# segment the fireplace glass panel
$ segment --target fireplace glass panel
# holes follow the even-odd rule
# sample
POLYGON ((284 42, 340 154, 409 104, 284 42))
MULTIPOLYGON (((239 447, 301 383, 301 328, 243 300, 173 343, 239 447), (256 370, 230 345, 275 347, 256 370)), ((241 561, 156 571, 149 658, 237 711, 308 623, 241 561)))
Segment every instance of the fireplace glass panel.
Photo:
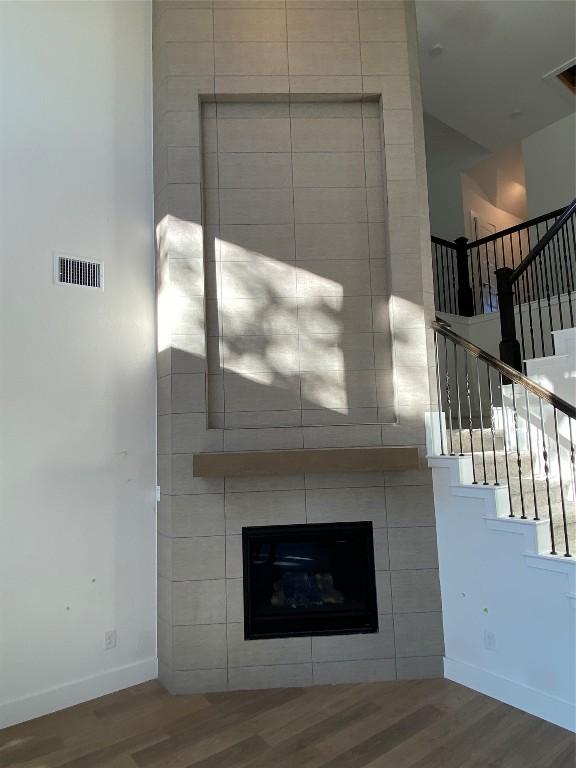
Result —
POLYGON ((243 528, 244 592, 245 634, 246 639, 294 636, 373 632, 378 630, 372 526, 371 522, 259 527, 243 528))

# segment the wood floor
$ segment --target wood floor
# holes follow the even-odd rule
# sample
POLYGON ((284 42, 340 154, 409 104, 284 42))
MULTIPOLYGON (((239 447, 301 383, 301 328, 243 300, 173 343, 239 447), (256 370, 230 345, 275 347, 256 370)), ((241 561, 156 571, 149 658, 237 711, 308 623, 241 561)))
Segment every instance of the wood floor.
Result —
POLYGON ((80 768, 289 768, 575 768, 575 746, 573 734, 446 680, 416 681, 173 697, 153 681, 0 732, 0 767, 80 768))

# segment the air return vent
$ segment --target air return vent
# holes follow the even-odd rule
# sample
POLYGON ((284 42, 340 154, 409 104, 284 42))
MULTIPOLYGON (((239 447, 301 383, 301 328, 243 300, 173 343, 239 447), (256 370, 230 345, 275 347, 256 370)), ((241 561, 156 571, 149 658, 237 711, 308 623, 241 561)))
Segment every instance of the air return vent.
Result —
POLYGON ((103 264, 99 262, 74 258, 59 254, 55 254, 54 259, 54 278, 56 283, 103 289, 103 264))

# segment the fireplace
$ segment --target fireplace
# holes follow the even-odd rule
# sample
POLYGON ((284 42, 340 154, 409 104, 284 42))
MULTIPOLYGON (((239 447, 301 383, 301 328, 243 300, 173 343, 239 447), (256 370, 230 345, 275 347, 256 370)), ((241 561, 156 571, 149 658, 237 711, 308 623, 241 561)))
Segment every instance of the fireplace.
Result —
POLYGON ((341 523, 254 527, 243 528, 244 607, 245 639, 377 632, 378 627, 372 522, 345 522, 341 523))

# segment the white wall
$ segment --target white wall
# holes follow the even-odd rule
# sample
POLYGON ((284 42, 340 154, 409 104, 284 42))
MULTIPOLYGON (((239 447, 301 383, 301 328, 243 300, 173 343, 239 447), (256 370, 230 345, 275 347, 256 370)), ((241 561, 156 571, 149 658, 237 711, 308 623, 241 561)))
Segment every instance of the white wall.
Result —
POLYGON ((152 230, 150 5, 146 2, 37 3, 5 2, 0 4, 0 208, 2 240, 1 306, 2 399, 0 585, 0 727, 155 676, 155 418, 154 267, 152 230), (106 291, 53 285, 51 273, 52 251, 104 260, 106 291), (104 632, 116 628, 117 648, 104 651, 104 632))
POLYGON ((576 675, 574 647, 576 612, 574 589, 576 570, 573 559, 548 556, 547 521, 524 521, 507 517, 507 491, 505 487, 471 485, 470 457, 438 457, 429 459, 433 474, 445 645, 444 671, 446 677, 566 728, 576 730, 576 712, 575 707, 576 675))
POLYGON ((528 208, 528 217, 532 218, 564 206, 576 197, 576 114, 573 113, 524 139, 522 143, 525 168, 528 208))

